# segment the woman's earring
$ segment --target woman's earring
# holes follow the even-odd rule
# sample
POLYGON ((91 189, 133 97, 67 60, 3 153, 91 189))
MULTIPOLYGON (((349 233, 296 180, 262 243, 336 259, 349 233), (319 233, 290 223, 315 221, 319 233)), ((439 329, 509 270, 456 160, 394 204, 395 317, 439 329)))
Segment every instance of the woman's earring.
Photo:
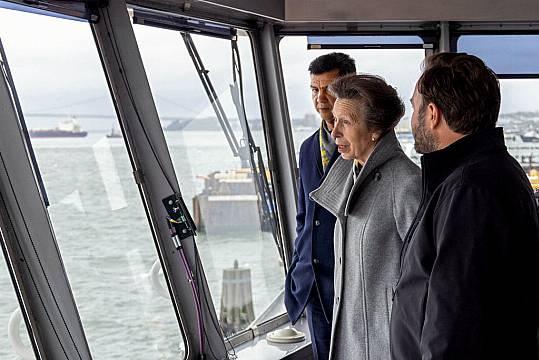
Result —
POLYGON ((372 138, 371 138, 374 143, 376 141, 376 137, 373 135, 372 134, 372 138))

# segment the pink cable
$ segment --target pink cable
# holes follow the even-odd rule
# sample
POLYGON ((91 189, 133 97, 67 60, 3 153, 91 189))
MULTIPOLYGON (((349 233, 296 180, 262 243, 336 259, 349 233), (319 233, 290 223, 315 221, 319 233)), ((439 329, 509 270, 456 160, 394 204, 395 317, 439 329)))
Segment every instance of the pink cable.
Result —
POLYGON ((178 249, 186 272, 187 278, 191 285, 192 292, 196 307, 198 328, 199 338, 199 345, 200 355, 204 354, 204 344, 203 333, 204 325, 202 319, 202 314, 199 296, 197 287, 190 270, 188 264, 185 254, 182 247, 178 249))

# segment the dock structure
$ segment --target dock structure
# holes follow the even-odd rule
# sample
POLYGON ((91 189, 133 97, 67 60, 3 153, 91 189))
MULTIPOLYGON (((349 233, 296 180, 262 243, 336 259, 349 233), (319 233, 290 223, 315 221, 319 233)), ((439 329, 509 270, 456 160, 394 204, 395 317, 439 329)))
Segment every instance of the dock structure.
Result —
POLYGON ((200 231, 205 232, 212 232, 212 228, 220 233, 224 231, 259 231, 264 229, 260 215, 261 213, 261 201, 255 190, 255 186, 250 169, 237 169, 239 170, 217 171, 212 173, 205 177, 205 181, 204 190, 193 198, 194 221, 200 231))
POLYGON ((535 169, 535 170, 539 169, 539 160, 536 154, 535 154, 531 152, 528 154, 523 154, 517 155, 515 156, 516 160, 520 163, 524 170, 528 172, 535 169))
POLYGON ((251 278, 251 270, 248 268, 240 268, 236 259, 233 268, 223 269, 223 276, 221 304, 219 321, 224 334, 227 336, 231 335, 247 327, 255 319, 253 306, 251 278))

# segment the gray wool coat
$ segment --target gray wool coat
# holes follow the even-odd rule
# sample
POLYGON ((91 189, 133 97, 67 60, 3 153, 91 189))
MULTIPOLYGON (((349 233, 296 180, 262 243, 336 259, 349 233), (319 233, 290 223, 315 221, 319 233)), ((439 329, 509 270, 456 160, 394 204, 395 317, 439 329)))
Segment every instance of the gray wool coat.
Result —
POLYGON ((393 130, 382 138, 363 167, 355 183, 352 174, 353 161, 338 158, 320 187, 310 193, 311 198, 336 216, 337 220, 335 227, 335 272, 334 283, 335 293, 330 353, 330 359, 390 360, 389 329, 393 289, 399 274, 399 259, 402 242, 419 206, 421 187, 421 171, 404 153, 393 130))

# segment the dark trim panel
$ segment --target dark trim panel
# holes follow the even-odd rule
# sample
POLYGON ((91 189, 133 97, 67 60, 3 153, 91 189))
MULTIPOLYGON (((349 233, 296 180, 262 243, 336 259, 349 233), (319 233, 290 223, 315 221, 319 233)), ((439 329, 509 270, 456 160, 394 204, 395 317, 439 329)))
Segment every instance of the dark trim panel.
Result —
POLYGON ((291 261, 293 249, 293 242, 296 236, 295 224, 297 193, 297 167, 294 150, 293 137, 289 116, 284 83, 277 41, 272 24, 267 23, 262 27, 254 32, 252 38, 258 87, 262 105, 262 115, 268 125, 266 135, 268 143, 268 151, 270 159, 269 167, 273 175, 273 183, 281 232, 283 241, 283 248, 285 255, 285 264, 287 269, 291 261))
POLYGON ((0 75, 0 105, 2 121, 2 129, 0 133, 0 215, 1 243, 8 267, 37 359, 91 360, 91 355, 68 279, 48 214, 39 190, 21 126, 11 96, 10 88, 2 71, 0 75))

